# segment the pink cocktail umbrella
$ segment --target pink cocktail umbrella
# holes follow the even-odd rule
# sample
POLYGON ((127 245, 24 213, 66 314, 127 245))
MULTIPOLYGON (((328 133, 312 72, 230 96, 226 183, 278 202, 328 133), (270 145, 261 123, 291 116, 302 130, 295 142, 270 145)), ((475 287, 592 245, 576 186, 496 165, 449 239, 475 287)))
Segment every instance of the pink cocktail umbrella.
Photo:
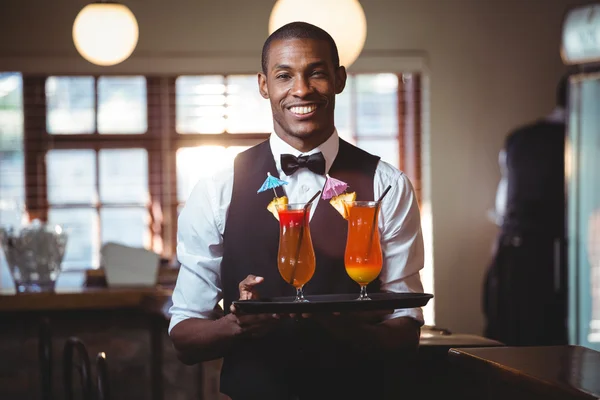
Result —
POLYGON ((325 200, 330 199, 335 196, 337 196, 342 193, 348 188, 348 184, 340 180, 331 177, 327 174, 327 180, 324 186, 322 197, 325 200))

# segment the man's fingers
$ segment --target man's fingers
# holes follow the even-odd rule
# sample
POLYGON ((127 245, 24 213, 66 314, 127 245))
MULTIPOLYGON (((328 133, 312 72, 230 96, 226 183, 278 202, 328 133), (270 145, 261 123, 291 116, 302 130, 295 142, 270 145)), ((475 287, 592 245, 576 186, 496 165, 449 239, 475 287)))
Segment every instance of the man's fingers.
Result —
POLYGON ((240 292, 245 291, 252 291, 253 287, 257 285, 264 281, 264 278, 259 276, 249 275, 239 284, 239 286, 240 292))
POLYGON ((256 286, 264 281, 263 277, 251 275, 248 275, 244 280, 239 283, 240 300, 250 300, 254 298, 258 298, 259 296, 256 290, 255 286, 256 286))
POLYGON ((255 291, 254 287, 266 279, 261 276, 248 275, 243 281, 241 281, 239 286, 240 290, 240 299, 245 300, 249 300, 254 296, 252 296, 255 291))

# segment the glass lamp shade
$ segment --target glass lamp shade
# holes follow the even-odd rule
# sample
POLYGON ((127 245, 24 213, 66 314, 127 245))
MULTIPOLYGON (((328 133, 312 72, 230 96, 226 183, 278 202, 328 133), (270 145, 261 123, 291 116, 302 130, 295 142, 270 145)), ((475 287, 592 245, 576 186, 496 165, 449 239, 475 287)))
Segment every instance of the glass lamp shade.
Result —
POLYGON ((94 64, 105 66, 115 65, 124 61, 132 54, 138 42, 139 32, 137 21, 130 9, 122 4, 112 3, 93 3, 84 7, 79 13, 74 21, 72 33, 75 46, 83 58, 94 64))
POLYGON ((296 21, 306 22, 318 26, 328 32, 336 42, 340 58, 340 64, 348 68, 359 56, 364 46, 367 30, 366 18, 363 9, 358 0, 278 0, 271 12, 269 23, 269 34, 285 24, 296 21))

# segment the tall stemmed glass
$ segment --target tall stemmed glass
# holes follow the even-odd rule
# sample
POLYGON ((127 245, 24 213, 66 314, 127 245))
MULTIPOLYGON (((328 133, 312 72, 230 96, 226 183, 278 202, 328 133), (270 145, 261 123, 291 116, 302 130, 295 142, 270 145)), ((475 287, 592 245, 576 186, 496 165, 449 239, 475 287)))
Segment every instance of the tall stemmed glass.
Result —
POLYGON ((377 226, 378 220, 379 203, 375 201, 354 201, 345 203, 348 213, 348 233, 345 251, 345 267, 346 271, 351 278, 360 285, 360 294, 357 300, 372 300, 368 297, 367 290, 367 285, 378 277, 382 268, 382 253, 377 226))
POLYGON ((320 194, 320 190, 308 203, 284 204, 279 204, 277 208, 279 218, 280 232, 278 255, 278 269, 282 278, 296 289, 296 297, 294 302, 305 302, 309 301, 304 298, 303 287, 314 275, 316 262, 309 224, 312 201, 320 194))
POLYGON ((371 300, 367 293, 367 285, 378 277, 381 271, 383 262, 378 225, 379 211, 381 202, 391 188, 389 185, 383 192, 377 201, 349 201, 344 204, 347 212, 348 228, 348 233, 344 259, 346 271, 351 278, 360 285, 360 294, 357 300, 371 300))

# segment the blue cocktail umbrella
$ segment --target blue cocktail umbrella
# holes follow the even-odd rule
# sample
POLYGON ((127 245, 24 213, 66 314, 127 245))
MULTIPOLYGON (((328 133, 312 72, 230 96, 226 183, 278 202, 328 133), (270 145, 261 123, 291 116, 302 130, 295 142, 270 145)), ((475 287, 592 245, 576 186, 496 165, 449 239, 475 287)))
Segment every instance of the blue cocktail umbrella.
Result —
POLYGON ((287 182, 279 179, 273 176, 268 172, 267 173, 267 177, 262 186, 258 189, 257 193, 259 193, 268 190, 272 188, 276 198, 277 196, 278 198, 275 188, 281 186, 286 185, 289 183, 287 182))

